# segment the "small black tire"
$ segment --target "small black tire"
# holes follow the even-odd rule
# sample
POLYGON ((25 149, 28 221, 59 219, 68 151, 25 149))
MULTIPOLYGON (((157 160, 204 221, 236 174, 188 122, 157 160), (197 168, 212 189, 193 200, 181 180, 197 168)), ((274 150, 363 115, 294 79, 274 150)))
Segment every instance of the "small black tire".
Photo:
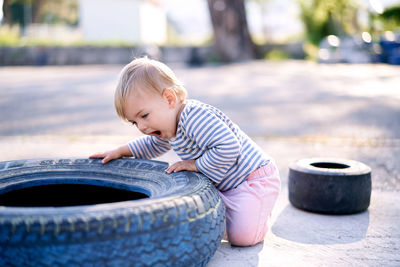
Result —
POLYGON ((206 177, 198 173, 190 172, 181 172, 170 174, 163 172, 169 164, 161 162, 135 159, 125 159, 115 160, 103 166, 98 159, 50 159, 32 160, 0 162, 0 195, 15 190, 44 185, 67 184, 87 184, 144 193, 149 197, 144 199, 111 203, 58 207, 30 207, 0 206, 0 266, 204 266, 214 254, 219 246, 225 230, 225 210, 224 205, 216 189, 206 177))
POLYGON ((289 166, 289 177, 288 186, 290 203, 296 207, 308 211, 326 214, 348 214, 357 213, 368 209, 370 203, 371 189, 371 168, 360 162, 352 160, 332 158, 308 158, 296 161, 289 166))

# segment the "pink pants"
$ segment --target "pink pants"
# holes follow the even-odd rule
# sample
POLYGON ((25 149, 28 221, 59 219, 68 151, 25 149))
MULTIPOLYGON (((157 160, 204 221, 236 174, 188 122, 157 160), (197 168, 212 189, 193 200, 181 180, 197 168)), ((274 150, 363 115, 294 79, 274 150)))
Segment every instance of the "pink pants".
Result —
POLYGON ((251 246, 263 241, 268 229, 267 223, 280 191, 280 184, 279 171, 273 162, 272 162, 252 172, 245 181, 235 188, 230 190, 219 193, 226 207, 226 228, 228 239, 232 245, 241 246, 251 246))

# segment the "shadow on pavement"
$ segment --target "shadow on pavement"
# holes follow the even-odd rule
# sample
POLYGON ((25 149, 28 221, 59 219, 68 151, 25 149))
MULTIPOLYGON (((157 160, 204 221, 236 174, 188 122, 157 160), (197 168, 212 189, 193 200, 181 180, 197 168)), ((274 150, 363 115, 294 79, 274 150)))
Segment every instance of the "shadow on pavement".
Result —
POLYGON ((211 260, 207 265, 207 267, 214 267, 227 266, 232 267, 255 266, 259 266, 259 253, 263 250, 264 246, 264 241, 254 246, 248 247, 238 247, 232 246, 228 241, 222 241, 216 253, 211 260))
POLYGON ((370 214, 368 210, 361 213, 350 215, 325 215, 312 213, 300 210, 290 205, 287 205, 278 217, 275 223, 272 227, 272 232, 277 236, 281 238, 295 242, 306 244, 318 244, 322 245, 335 244, 343 244, 356 242, 364 239, 368 230, 370 218, 370 214))

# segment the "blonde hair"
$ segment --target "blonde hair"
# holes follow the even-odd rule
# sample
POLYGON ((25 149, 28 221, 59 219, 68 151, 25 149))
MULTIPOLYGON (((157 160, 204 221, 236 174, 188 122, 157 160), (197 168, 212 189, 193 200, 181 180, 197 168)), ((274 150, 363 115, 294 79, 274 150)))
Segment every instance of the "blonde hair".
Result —
POLYGON ((125 66, 122 70, 119 77, 119 81, 115 91, 114 100, 115 109, 119 117, 126 119, 124 108, 127 98, 132 91, 137 90, 151 90, 162 95, 163 91, 168 88, 174 91, 181 103, 185 101, 187 93, 186 90, 170 68, 164 64, 158 61, 144 57, 135 59, 125 66))

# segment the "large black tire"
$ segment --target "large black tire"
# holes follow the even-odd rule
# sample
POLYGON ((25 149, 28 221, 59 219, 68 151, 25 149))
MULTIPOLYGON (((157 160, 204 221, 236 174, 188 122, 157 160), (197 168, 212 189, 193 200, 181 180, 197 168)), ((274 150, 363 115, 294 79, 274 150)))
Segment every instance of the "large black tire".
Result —
MULTIPOLYGON (((0 195, 8 194, 14 190, 59 184, 87 184, 99 187, 111 187, 145 194, 148 198, 139 200, 100 204, 59 207, 30 207, 0 206, 0 266, 204 266, 214 254, 220 244, 225 228, 224 206, 215 187, 202 174, 190 172, 181 172, 170 174, 164 172, 168 165, 161 162, 133 159, 122 159, 113 161, 103 166, 99 160, 91 159, 48 159, 46 160, 27 160, 0 162, 0 195)), ((74 193, 69 198, 74 199, 74 193)))
POLYGON ((371 169, 363 163, 357 161, 344 159, 320 158, 309 158, 300 160, 291 164, 289 168, 289 199, 292 205, 298 208, 313 212, 329 214, 348 214, 360 212, 365 210, 369 207, 371 192, 371 169))

